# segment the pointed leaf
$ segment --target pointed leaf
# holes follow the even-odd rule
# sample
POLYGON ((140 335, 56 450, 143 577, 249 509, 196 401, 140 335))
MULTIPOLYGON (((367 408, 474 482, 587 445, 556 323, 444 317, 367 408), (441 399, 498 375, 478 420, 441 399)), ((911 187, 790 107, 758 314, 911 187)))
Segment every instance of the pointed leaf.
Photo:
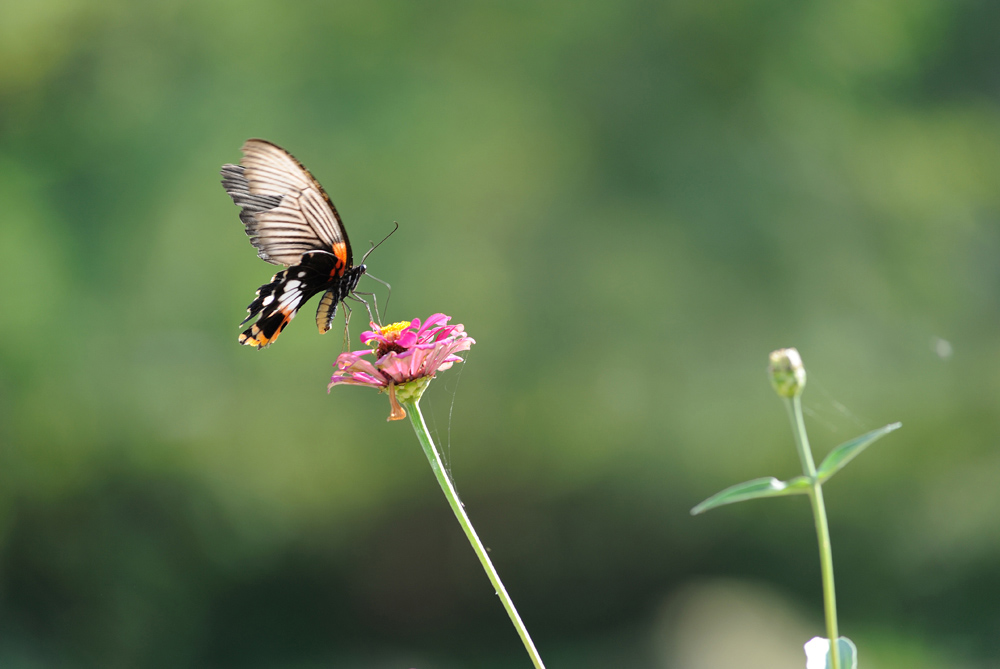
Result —
POLYGON ((901 427, 901 423, 897 422, 872 431, 842 444, 831 451, 822 462, 817 472, 817 477, 821 483, 826 481, 864 450, 869 445, 876 440, 901 427))
MULTIPOLYGON (((821 637, 815 637, 804 645, 807 660, 806 669, 832 669, 832 659, 829 653, 830 645, 828 639, 821 637)), ((849 638, 841 636, 838 640, 839 660, 839 669, 857 669, 857 650, 855 645, 849 638)))
POLYGON ((760 478, 734 485, 716 494, 699 504, 691 510, 691 515, 697 515, 715 507, 751 499, 799 494, 804 494, 809 490, 810 480, 806 477, 799 476, 788 482, 784 482, 772 477, 760 478))

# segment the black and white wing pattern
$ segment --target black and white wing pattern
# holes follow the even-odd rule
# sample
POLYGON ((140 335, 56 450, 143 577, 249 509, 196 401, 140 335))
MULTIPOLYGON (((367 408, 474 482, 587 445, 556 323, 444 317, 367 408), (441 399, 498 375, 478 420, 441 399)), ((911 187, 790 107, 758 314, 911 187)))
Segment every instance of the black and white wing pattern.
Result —
POLYGON ((241 209, 240 218, 253 246, 264 261, 289 268, 274 275, 271 281, 257 290, 257 297, 248 307, 249 316, 244 323, 259 315, 259 319, 239 336, 240 343, 261 348, 272 343, 305 302, 320 291, 328 291, 321 302, 316 321, 321 332, 328 330, 338 304, 353 291, 365 269, 363 265, 355 268, 348 237, 334 205, 318 181, 289 153, 276 145, 261 139, 249 139, 241 149, 243 156, 239 165, 225 164, 221 170, 223 187, 241 209))
POLYGON ((256 247, 261 258, 271 263, 289 266, 297 264, 302 254, 310 250, 321 249, 333 252, 347 267, 353 262, 348 238, 335 207, 318 181, 290 153, 266 140, 250 139, 242 146, 243 157, 239 165, 226 164, 222 167, 223 185, 235 203, 243 208, 240 216, 252 244, 256 247))

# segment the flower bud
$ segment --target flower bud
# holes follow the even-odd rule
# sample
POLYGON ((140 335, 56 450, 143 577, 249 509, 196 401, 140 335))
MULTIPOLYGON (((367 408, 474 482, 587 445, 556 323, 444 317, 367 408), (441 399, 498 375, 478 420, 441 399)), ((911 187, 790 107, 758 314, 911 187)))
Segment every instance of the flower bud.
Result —
POLYGON ((773 351, 769 357, 769 373, 773 387, 781 397, 790 399, 800 395, 806 383, 806 373, 800 356, 795 347, 773 351))

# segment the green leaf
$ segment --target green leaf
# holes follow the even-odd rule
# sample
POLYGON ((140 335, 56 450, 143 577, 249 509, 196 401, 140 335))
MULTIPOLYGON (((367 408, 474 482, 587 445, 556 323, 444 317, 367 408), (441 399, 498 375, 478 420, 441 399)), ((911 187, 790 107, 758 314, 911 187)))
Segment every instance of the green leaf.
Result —
POLYGON ((760 478, 734 485, 712 496, 699 504, 691 510, 691 515, 697 515, 715 507, 751 499, 799 494, 805 494, 808 490, 811 482, 807 477, 801 476, 795 478, 788 482, 784 482, 772 477, 760 478))
POLYGON ((865 434, 838 446, 828 454, 821 464, 817 472, 817 477, 820 482, 826 481, 858 455, 871 443, 885 435, 901 427, 901 422, 896 422, 865 434))
MULTIPOLYGON (((830 648, 829 640, 822 637, 814 637, 804 646, 807 659, 806 669, 832 669, 832 659, 829 652, 830 648)), ((838 638, 839 664, 839 669, 857 669, 857 650, 855 645, 849 638, 842 636, 838 638)))

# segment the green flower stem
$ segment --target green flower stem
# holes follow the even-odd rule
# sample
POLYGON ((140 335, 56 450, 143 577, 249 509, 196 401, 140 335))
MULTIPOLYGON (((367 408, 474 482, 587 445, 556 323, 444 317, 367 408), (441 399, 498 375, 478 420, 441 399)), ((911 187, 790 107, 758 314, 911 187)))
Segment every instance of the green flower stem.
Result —
POLYGON ((526 629, 498 575, 471 523, 445 470, 439 453, 428 431, 417 401, 407 401, 402 403, 405 408, 434 473, 455 515, 468 538, 482 565, 502 602, 524 645, 536 669, 544 669, 544 665, 526 629))
POLYGON ((819 547, 824 597, 824 605, 828 638, 830 642, 831 669, 840 669, 837 616, 831 541, 821 486, 816 475, 816 471, 804 424, 800 397, 797 395, 785 400, 804 474, 812 481, 809 493, 812 506, 819 547))

